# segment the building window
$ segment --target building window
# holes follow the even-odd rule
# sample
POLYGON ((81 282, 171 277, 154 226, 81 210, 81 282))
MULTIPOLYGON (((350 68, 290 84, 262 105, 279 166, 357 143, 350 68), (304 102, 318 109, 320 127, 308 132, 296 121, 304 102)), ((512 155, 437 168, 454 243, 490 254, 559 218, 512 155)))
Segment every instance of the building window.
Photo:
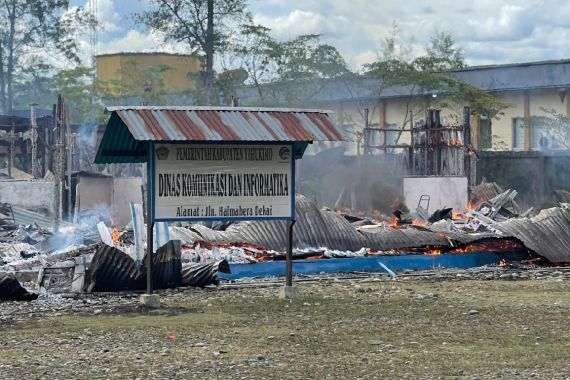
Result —
POLYGON ((524 149, 525 129, 525 122, 524 118, 519 117, 513 118, 513 122, 512 145, 512 149, 522 150, 524 149))
POLYGON ((492 124, 490 119, 480 119, 479 123, 478 144, 478 149, 488 149, 492 148, 492 124))
POLYGON ((530 144, 532 150, 547 150, 552 148, 555 142, 555 138, 551 135, 549 122, 547 120, 543 120, 537 117, 533 122, 531 126, 530 144))

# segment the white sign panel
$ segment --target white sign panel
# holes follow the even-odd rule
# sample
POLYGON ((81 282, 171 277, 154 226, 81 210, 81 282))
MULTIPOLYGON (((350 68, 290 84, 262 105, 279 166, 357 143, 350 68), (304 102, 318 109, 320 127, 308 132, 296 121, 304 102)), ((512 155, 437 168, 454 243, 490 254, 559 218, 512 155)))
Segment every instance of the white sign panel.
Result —
POLYGON ((156 221, 236 219, 292 219, 294 196, 292 172, 293 156, 292 145, 254 145, 228 144, 218 145, 196 144, 156 144, 154 162, 154 217, 156 221))

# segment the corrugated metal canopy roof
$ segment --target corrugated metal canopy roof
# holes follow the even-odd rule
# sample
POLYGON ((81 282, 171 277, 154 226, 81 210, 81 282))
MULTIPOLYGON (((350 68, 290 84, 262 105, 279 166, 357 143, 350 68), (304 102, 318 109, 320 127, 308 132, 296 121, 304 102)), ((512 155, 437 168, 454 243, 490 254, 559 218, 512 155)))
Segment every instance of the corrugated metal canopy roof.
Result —
POLYGON ((345 136, 329 117, 330 111, 297 109, 234 107, 170 107, 131 106, 127 107, 108 107, 107 110, 111 115, 97 154, 95 163, 111 163, 142 162, 146 161, 147 149, 147 142, 154 141, 221 142, 292 142, 298 145, 296 150, 302 154, 307 143, 315 141, 346 141, 345 136))

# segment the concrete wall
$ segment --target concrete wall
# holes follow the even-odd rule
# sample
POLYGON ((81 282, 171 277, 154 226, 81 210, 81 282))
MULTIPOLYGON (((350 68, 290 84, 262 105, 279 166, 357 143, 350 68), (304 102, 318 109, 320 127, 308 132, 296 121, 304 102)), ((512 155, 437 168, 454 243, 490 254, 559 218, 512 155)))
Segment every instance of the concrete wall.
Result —
POLYGON ((480 152, 480 159, 477 164, 477 183, 485 178, 487 182, 496 182, 505 190, 510 188, 518 190, 516 202, 524 208, 528 207, 553 206, 561 201, 566 202, 566 200, 558 199, 555 194, 556 190, 570 191, 570 151, 562 151, 539 152, 534 151, 512 151, 508 152, 480 152))
POLYGON ((119 93, 117 89, 111 84, 115 82, 121 83, 123 87, 130 88, 139 88, 143 91, 145 78, 138 75, 131 75, 127 78, 121 75, 121 71, 135 66, 138 70, 143 71, 147 69, 165 67, 169 69, 163 73, 164 89, 168 92, 178 92, 192 89, 195 85, 192 75, 200 72, 200 63, 197 58, 187 55, 168 54, 156 53, 146 54, 142 53, 120 53, 118 54, 101 55, 97 57, 97 79, 104 87, 108 93, 115 96, 120 95, 129 95, 119 93), (132 83, 133 80, 140 81, 140 83, 132 83))
MULTIPOLYGON (((333 119, 340 125, 352 125, 353 129, 361 131, 364 125, 363 110, 366 106, 369 110, 369 120, 371 125, 378 124, 395 125, 400 129, 405 119, 406 111, 413 110, 415 121, 424 119, 426 107, 442 108, 442 122, 447 125, 462 124, 463 104, 456 104, 444 97, 435 98, 427 96, 410 100, 409 98, 391 98, 383 101, 369 100, 359 102, 349 101, 329 103, 319 107, 334 110, 333 119)), ((527 109, 525 113, 525 93, 521 91, 508 91, 496 93, 499 98, 510 105, 496 118, 492 120, 492 149, 497 151, 512 150, 514 146, 513 121, 516 118, 548 116, 541 108, 552 109, 561 114, 570 116, 570 96, 565 95, 569 92, 563 88, 529 90, 528 95, 529 99, 527 109), (561 98, 561 93, 565 94, 561 98)), ((409 133, 403 133, 400 139, 399 143, 409 143, 409 133)), ((472 120, 472 125, 478 126, 475 116, 472 120)), ((352 147, 351 151, 356 152, 356 148, 352 147)))
POLYGON ((0 183, 0 202, 9 203, 15 206, 21 207, 30 210, 39 211, 49 216, 53 216, 54 202, 54 183, 50 181, 36 180, 23 181, 21 180, 2 180, 0 183))
POLYGON ((142 194, 141 190, 142 182, 142 178, 138 177, 113 178, 111 177, 80 177, 78 186, 79 198, 79 211, 92 210, 108 210, 109 215, 118 226, 124 226, 131 221, 130 206, 130 202, 142 203, 142 194))
POLYGON ((113 202, 115 213, 116 223, 121 226, 128 224, 131 220, 130 205, 131 202, 142 204, 143 201, 142 196, 142 178, 138 177, 128 177, 124 178, 114 178, 114 185, 113 202))
POLYGON ((110 206, 111 208, 113 196, 113 177, 80 177, 78 186, 79 200, 79 211, 89 210, 94 209, 101 205, 110 206))
POLYGON ((451 207, 455 210, 464 210, 467 204, 468 199, 467 188, 467 177, 408 177, 402 179, 402 193, 405 199, 406 204, 411 211, 415 210, 422 195, 430 195, 429 213, 432 213, 439 209, 446 207, 451 207))

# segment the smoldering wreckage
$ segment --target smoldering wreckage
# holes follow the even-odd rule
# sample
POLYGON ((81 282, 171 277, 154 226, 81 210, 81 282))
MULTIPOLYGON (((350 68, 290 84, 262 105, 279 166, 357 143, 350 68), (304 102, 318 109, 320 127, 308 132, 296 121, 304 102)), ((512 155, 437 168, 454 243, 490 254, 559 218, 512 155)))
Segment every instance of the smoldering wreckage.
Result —
MULTIPOLYGON (((378 221, 372 218, 356 217, 345 212, 319 208, 311 199, 301 195, 296 196, 297 221, 294 236, 294 260, 299 261, 368 257, 381 259, 385 257, 419 255, 459 255, 476 252, 492 252, 502 254, 511 260, 503 260, 497 265, 563 265, 570 262, 570 204, 566 203, 534 213, 530 210, 521 211, 516 202, 516 190, 501 191, 497 185, 484 183, 474 188, 471 206, 465 210, 444 209, 427 216, 420 207, 414 211, 397 209, 391 220, 378 221)), ((35 300, 41 289, 69 296, 86 292, 138 291, 145 289, 146 259, 137 254, 136 239, 131 223, 122 231, 99 222, 96 233, 64 224, 54 233, 35 224, 18 225, 11 205, 3 204, 0 208, 0 300, 35 300)), ((197 224, 157 228, 157 240, 169 239, 153 253, 153 280, 156 288, 217 285, 231 267, 254 266, 263 262, 278 262, 285 259, 286 242, 286 221, 244 221, 231 223, 197 224)))
MULTIPOLYGON (((121 225, 112 222, 107 207, 76 211, 73 222, 61 221, 65 175, 79 169, 73 165, 74 160, 61 160, 72 129, 63 123, 66 119, 63 100, 59 98, 53 119, 57 126, 45 130, 55 134, 43 140, 42 149, 32 143, 32 151, 54 152, 54 160, 47 153, 42 167, 32 162, 31 171, 35 178, 51 176, 56 186, 55 218, 49 218, 31 210, 8 203, 0 204, 0 300, 33 300, 45 292, 69 296, 85 293, 143 291, 147 272, 145 251, 152 249, 152 278, 155 289, 217 285, 222 281, 261 276, 283 276, 285 255, 288 243, 288 222, 281 220, 217 222, 169 225, 160 221, 154 226, 153 247, 147 247, 143 206, 135 202, 130 204, 130 220, 121 225), (50 141, 56 149, 49 149, 50 141)), ((452 258, 472 257, 467 267, 486 265, 505 266, 567 265, 570 261, 570 200, 562 190, 558 206, 539 210, 522 210, 517 203, 517 190, 504 190, 494 183, 483 183, 471 188, 469 203, 460 209, 444 208, 431 212, 419 202, 415 209, 409 209, 403 201, 393 203, 392 216, 387 217, 373 210, 363 214, 344 209, 320 209, 312 199, 298 194, 295 201, 296 217, 293 238, 294 272, 302 274, 323 272, 386 271, 392 276, 400 269, 425 269, 449 265, 452 258), (398 266, 399 258, 407 259, 406 264, 398 266)), ((408 174, 427 177, 470 176, 464 158, 473 159, 464 136, 469 136, 468 125, 446 127, 441 125, 438 111, 428 110, 425 122, 401 131, 411 134, 410 145, 386 145, 386 138, 380 149, 408 149, 408 174)), ((302 111, 291 111, 286 119, 299 130, 293 141, 312 141, 315 134, 301 135, 312 128, 331 134, 330 141, 344 141, 325 114, 315 111, 308 119, 302 111), (315 125, 305 124, 314 119, 315 125)), ((120 109, 110 117, 113 129, 149 140, 158 140, 167 132, 152 137, 153 129, 143 128, 131 114, 139 111, 150 117, 147 110, 120 109)), ((248 116, 224 126, 244 140, 252 140, 250 135, 241 136, 252 121, 283 117, 281 112, 244 109, 235 114, 248 116)), ((164 113, 162 120, 186 118, 191 111, 194 118, 207 117, 202 110, 153 110, 164 113)), ((365 152, 376 148, 370 134, 388 131, 371 129, 365 131, 365 152)), ((12 168, 15 138, 10 138, 8 176, 13 178, 12 168)), ((255 137, 261 141, 275 139, 274 133, 255 137)), ((116 138, 106 142, 111 152, 123 146, 114 146, 116 138)), ((91 143, 86 155, 91 166, 94 149, 91 143)), ((78 144, 69 146, 70 153, 87 147, 78 144)), ((104 179, 106 184, 114 186, 115 177, 104 179)), ((66 203, 70 212, 73 201, 66 203)), ((138 193, 139 203, 145 197, 138 193)), ((160 129, 160 120, 153 125, 160 129)), ((135 138, 131 145, 138 146, 135 138)))

